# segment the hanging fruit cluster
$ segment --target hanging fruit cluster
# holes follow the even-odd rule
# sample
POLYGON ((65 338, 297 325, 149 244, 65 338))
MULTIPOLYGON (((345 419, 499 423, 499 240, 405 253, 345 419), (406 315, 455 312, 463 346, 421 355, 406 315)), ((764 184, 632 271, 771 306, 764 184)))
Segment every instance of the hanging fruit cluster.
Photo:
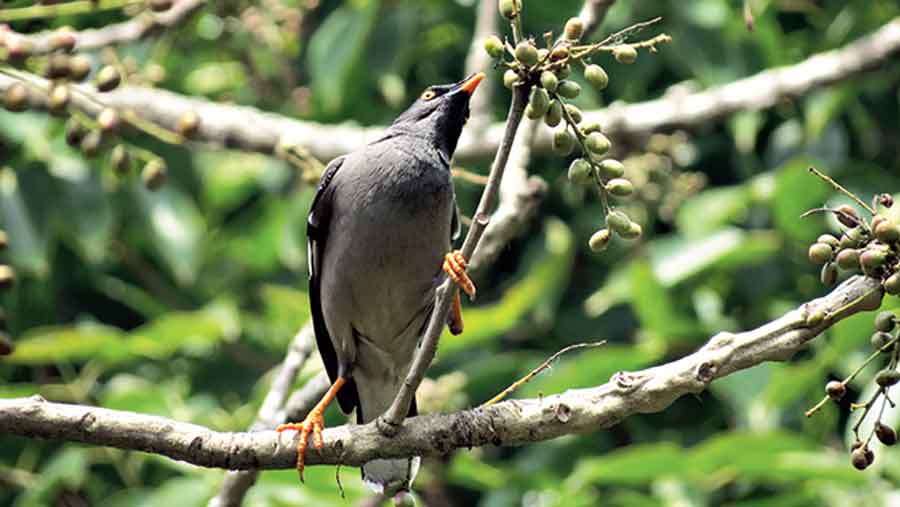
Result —
MULTIPOLYGON (((102 58, 107 62, 94 71, 94 58, 76 53, 78 39, 71 28, 62 28, 46 35, 28 36, 16 33, 3 24, 0 28, 0 73, 17 81, 6 89, 2 97, 3 107, 10 112, 21 112, 33 108, 43 108, 52 115, 65 118, 65 142, 80 151, 85 158, 93 159, 103 152, 108 153, 108 161, 115 173, 121 176, 126 176, 139 161, 142 165, 141 177, 146 187, 155 191, 167 178, 167 167, 165 161, 154 153, 123 142, 121 136, 124 125, 128 125, 170 143, 177 144, 196 134, 199 127, 199 118, 193 111, 180 118, 173 133, 131 112, 125 113, 103 103, 102 94, 116 90, 126 78, 137 77, 136 65, 120 62, 113 52, 107 51, 102 58), (77 83, 86 83, 89 79, 101 96, 90 93, 77 83), (42 76, 47 80, 39 80, 34 74, 42 76)), ((153 12, 164 12, 172 6, 172 0, 150 0, 145 7, 153 12)))
MULTIPOLYGON (((560 156, 568 156, 578 147, 580 156, 574 159, 568 167, 568 178, 573 183, 593 186, 597 189, 606 221, 606 227, 595 232, 588 242, 592 250, 601 251, 606 248, 614 234, 626 239, 634 239, 641 236, 642 228, 622 211, 614 209, 610 204, 610 198, 628 198, 635 192, 635 186, 625 175, 625 167, 620 161, 607 157, 612 144, 604 134, 602 124, 585 120, 582 111, 569 101, 578 97, 582 90, 580 85, 570 78, 574 68, 581 69, 586 82, 599 91, 604 90, 610 81, 604 67, 590 61, 597 53, 610 53, 618 63, 628 64, 635 63, 640 47, 654 51, 657 44, 667 42, 671 39, 663 34, 642 42, 631 44, 625 42, 628 37, 644 26, 628 28, 596 44, 580 43, 584 30, 583 22, 578 18, 571 18, 565 24, 562 36, 556 40, 550 32, 544 34, 544 47, 539 47, 535 40, 515 36, 515 45, 496 36, 489 37, 484 44, 485 51, 507 69, 502 79, 507 88, 528 87, 530 94, 524 115, 533 120, 542 120, 548 127, 553 128, 552 143, 553 151, 560 156)), ((499 0, 500 13, 513 23, 513 34, 517 35, 517 23, 521 15, 521 3, 516 0, 499 0)))

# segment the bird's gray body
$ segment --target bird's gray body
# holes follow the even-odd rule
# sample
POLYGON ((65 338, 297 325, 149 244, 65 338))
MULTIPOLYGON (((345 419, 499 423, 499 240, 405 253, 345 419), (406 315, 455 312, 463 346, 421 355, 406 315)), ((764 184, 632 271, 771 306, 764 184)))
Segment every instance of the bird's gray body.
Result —
MULTIPOLYGON (((332 163, 333 170, 317 204, 326 207, 330 218, 323 233, 326 238, 316 256, 318 302, 339 370, 348 370, 353 386, 342 391, 339 400, 345 410, 352 404, 356 406, 358 421, 364 423, 375 419, 389 407, 406 375, 416 347, 432 310, 436 285, 443 279, 441 266, 444 254, 449 251, 451 236, 457 226, 455 199, 448 160, 426 139, 401 133, 392 134, 332 163)), ((395 487, 407 488, 418 468, 419 458, 389 460, 376 460, 363 465, 363 477, 376 489, 395 487)))

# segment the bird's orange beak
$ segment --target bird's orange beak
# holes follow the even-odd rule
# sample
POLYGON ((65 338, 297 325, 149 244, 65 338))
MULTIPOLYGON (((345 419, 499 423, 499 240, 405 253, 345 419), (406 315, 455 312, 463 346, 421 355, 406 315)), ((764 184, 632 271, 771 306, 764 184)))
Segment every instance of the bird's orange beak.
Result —
POLYGON ((479 72, 466 79, 460 87, 460 89, 471 95, 473 94, 475 90, 481 82, 481 81, 485 79, 485 73, 479 72))

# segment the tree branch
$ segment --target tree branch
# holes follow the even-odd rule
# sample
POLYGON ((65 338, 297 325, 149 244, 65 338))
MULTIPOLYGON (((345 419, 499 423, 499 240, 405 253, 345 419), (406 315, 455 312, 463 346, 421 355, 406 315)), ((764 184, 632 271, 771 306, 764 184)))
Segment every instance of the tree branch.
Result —
MULTIPOLYGON (((543 398, 505 401, 486 408, 447 414, 426 415, 408 419, 395 437, 383 436, 375 424, 343 426, 324 430, 324 448, 305 457, 308 464, 342 464, 356 466, 376 458, 443 455, 455 449, 490 445, 512 446, 611 427, 632 414, 660 412, 682 395, 703 392, 711 381, 764 362, 787 360, 806 343, 837 322, 858 312, 878 309, 883 295, 879 280, 854 275, 825 296, 802 305, 778 319, 753 330, 735 334, 724 332, 713 336, 701 349, 681 359, 641 371, 615 374, 608 383, 592 388, 572 390, 543 398)), ((291 438, 281 438, 273 431, 225 433, 160 417, 92 407, 47 402, 39 397, 0 400, 0 433, 63 440, 155 453, 201 466, 234 469, 286 469, 295 467, 296 448, 291 438)))
MULTIPOLYGON (((206 4, 206 0, 178 0, 167 10, 157 14, 143 13, 126 21, 109 25, 99 28, 72 32, 76 42, 75 47, 77 51, 90 51, 117 44, 132 42, 143 38, 155 31, 171 27, 181 22, 206 4)), ((34 54, 46 54, 51 52, 51 41, 57 30, 31 34, 24 34, 5 32, 0 32, 0 44, 4 36, 23 37, 32 43, 34 54)))
MULTIPOLYGON (((879 67, 900 52, 900 17, 868 35, 839 49, 815 55, 795 65, 764 71, 753 76, 699 92, 662 98, 634 104, 613 105, 602 111, 587 111, 584 116, 587 121, 599 121, 611 137, 636 135, 678 126, 687 127, 704 124, 742 110, 758 110, 771 107, 785 98, 802 96, 817 88, 838 82, 879 67)), ((318 159, 328 160, 351 151, 376 138, 383 130, 384 126, 362 127, 346 125, 328 125, 292 119, 250 107, 221 104, 186 97, 166 91, 137 87, 125 87, 106 94, 96 94, 91 87, 82 87, 109 106, 133 111, 173 131, 180 116, 189 111, 196 111, 202 119, 196 140, 241 150, 275 154, 284 146, 302 146, 318 159)), ((503 135, 504 125, 495 123, 479 133, 465 131, 455 152, 458 160, 489 157, 496 152, 503 135)), ((551 141, 548 130, 540 129, 533 149, 540 153, 549 152, 551 141)), ((4 91, 16 81, 0 75, 0 92, 4 91)))

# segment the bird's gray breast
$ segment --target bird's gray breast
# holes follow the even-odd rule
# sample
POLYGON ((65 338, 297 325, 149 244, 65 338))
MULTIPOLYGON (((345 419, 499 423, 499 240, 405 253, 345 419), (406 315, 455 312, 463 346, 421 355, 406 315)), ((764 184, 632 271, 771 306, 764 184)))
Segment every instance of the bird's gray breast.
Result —
MULTIPOLYGON (((441 165, 440 158, 417 152, 400 143, 381 143, 351 155, 335 177, 334 212, 323 262, 323 308, 327 320, 344 320, 372 346, 402 362, 413 350, 421 327, 432 304, 434 285, 440 274, 443 256, 448 250, 454 199, 449 169, 441 165)), ((329 321, 330 329, 343 323, 329 321)))

